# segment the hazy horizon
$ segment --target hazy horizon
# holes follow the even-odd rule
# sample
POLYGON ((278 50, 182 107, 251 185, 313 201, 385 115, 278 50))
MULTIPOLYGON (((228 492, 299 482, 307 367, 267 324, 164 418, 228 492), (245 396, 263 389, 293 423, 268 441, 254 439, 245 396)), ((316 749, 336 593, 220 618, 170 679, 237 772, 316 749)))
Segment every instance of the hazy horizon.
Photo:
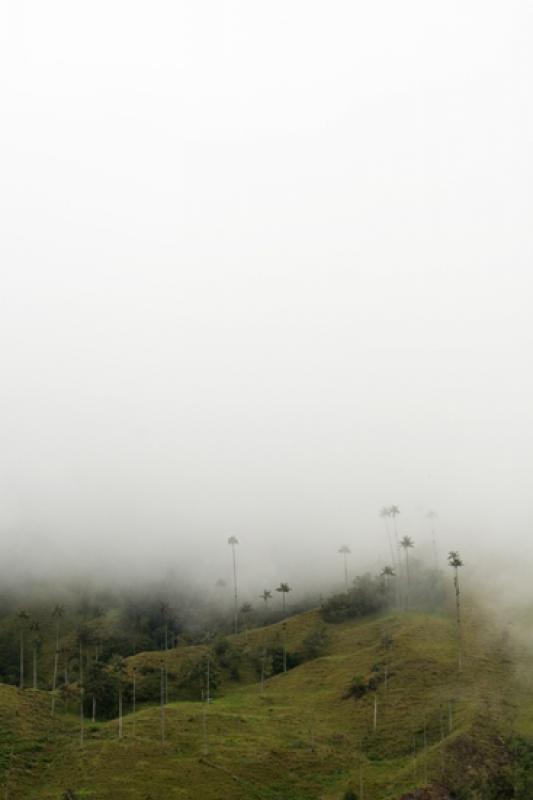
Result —
POLYGON ((111 574, 159 574, 169 566, 192 574, 227 577, 230 566, 227 536, 237 535, 244 575, 281 579, 340 571, 339 545, 350 544, 352 574, 389 559, 380 507, 400 505, 399 530, 432 556, 427 511, 435 508, 441 563, 450 548, 459 549, 468 565, 499 554, 525 561, 533 555, 529 501, 532 468, 531 277, 532 236, 532 7, 524 2, 429 5, 278 2, 263 8, 247 3, 101 3, 33 2, 3 5, 0 45, 0 270, 0 497, 1 565, 11 573, 106 569, 111 574))

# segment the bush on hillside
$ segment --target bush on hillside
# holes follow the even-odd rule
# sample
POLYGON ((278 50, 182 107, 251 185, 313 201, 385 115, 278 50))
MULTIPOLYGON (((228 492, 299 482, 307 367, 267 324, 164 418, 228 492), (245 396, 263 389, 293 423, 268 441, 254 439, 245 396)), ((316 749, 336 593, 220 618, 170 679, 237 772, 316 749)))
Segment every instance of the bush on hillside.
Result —
POLYGON ((322 615, 327 622, 339 623, 348 619, 362 617, 382 610, 387 604, 387 596, 385 587, 382 581, 367 574, 355 579, 353 587, 346 592, 332 596, 322 605, 322 615))
POLYGON ((329 642, 329 636, 326 628, 323 626, 312 631, 304 638, 302 645, 302 653, 304 660, 311 660, 317 658, 323 654, 327 647, 329 642))

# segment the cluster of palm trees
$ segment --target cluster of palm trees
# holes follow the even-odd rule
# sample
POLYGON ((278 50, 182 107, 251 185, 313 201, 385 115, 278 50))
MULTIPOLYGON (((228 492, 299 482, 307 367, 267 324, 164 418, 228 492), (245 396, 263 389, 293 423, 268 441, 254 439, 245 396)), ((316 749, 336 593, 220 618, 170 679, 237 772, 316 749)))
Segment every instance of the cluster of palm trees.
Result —
MULTIPOLYGON (((236 536, 232 535, 226 540, 232 551, 233 582, 234 611, 234 620, 233 621, 234 633, 238 633, 239 612, 238 603, 237 561, 236 556, 236 546, 240 543, 236 536)), ((280 582, 280 585, 274 590, 282 594, 282 610, 285 615, 286 608, 286 596, 292 589, 287 582, 280 582)), ((263 600, 266 610, 269 600, 272 599, 272 591, 268 589, 264 589, 259 598, 263 600)), ((250 603, 244 603, 240 610, 240 614, 249 614, 253 609, 250 603)), ((224 579, 218 579, 216 585, 223 589, 226 585, 224 579)))

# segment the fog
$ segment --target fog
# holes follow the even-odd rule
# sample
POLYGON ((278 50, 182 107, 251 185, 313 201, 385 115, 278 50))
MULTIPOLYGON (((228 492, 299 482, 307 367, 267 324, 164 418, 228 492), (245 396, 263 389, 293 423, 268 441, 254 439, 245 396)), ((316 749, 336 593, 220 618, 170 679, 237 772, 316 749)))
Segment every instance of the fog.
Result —
POLYGON ((338 546, 350 544, 352 573, 388 560, 381 506, 400 505, 399 531, 414 537, 419 552, 431 553, 428 509, 436 509, 439 553, 458 548, 469 567, 501 552, 531 559, 532 380, 532 132, 533 9, 528 2, 396 3, 243 2, 38 2, 0 3, 0 498, 1 564, 10 574, 88 571, 124 577, 175 570, 200 579, 231 575, 228 535, 238 536, 242 580, 306 580, 342 572, 338 546))

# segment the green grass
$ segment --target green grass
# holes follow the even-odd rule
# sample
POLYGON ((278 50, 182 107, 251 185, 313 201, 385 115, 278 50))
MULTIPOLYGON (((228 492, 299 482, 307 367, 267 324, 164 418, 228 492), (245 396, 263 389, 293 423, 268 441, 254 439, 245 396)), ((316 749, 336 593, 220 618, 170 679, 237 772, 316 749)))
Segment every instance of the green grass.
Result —
MULTIPOLYGON (((245 799, 282 800, 340 800, 348 787, 358 788, 362 773, 366 800, 393 800, 417 785, 440 780, 444 770, 447 780, 459 782, 467 765, 461 761, 465 752, 473 770, 478 763, 497 759, 495 735, 506 737, 513 729, 524 735, 533 735, 532 687, 522 683, 514 661, 526 665, 527 653, 514 651, 480 615, 465 622, 465 657, 463 673, 458 673, 455 626, 446 617, 415 614, 383 616, 327 627, 329 643, 323 656, 266 681, 262 695, 254 668, 244 668, 240 683, 225 678, 205 717, 208 753, 204 754, 204 703, 172 701, 165 711, 166 742, 161 743, 159 707, 147 707, 125 717, 123 739, 119 741, 117 720, 92 725, 86 722, 84 748, 80 747, 78 718, 64 713, 51 720, 49 694, 0 686, 0 764, 10 800, 59 800, 68 787, 87 800, 245 799), (387 690, 382 679, 377 690, 357 700, 345 697, 353 677, 383 676, 386 662, 389 674, 387 690), (374 695, 378 697, 378 725, 373 731, 374 695), (385 647, 385 636, 392 636, 392 647, 385 647), (454 723, 449 731, 450 702, 454 723)), ((281 623, 229 638, 250 666, 260 651, 285 636, 288 650, 298 650, 309 633, 323 624, 317 611, 307 612, 281 623)), ((168 653, 169 668, 176 672, 206 653, 206 648, 187 647, 168 653)), ((158 666, 161 653, 142 653, 128 660, 129 668, 158 666)))

